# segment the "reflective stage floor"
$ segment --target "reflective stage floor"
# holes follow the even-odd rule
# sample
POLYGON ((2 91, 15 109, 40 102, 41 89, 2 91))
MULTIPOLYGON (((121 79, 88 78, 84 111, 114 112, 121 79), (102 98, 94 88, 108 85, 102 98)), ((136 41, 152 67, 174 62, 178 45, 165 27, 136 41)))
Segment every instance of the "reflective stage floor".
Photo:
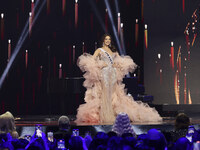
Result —
MULTIPOLYGON (((132 122, 132 125, 137 135, 144 133, 146 133, 149 129, 154 128, 158 129, 165 132, 171 131, 175 128, 174 127, 175 118, 178 113, 184 113, 190 117, 191 123, 191 124, 195 126, 196 129, 199 129, 200 119, 200 104, 184 105, 185 104, 175 105, 164 104, 162 105, 154 105, 152 104, 151 106, 156 108, 156 109, 163 118, 163 122, 132 122)), ((63 114, 60 115, 51 115, 29 116, 16 116, 15 120, 16 124, 17 130, 20 136, 24 136, 26 134, 32 135, 34 133, 36 124, 41 124, 44 132, 46 133, 50 131, 54 131, 58 130, 57 121, 59 117, 63 114)), ((89 131, 91 135, 95 135, 95 133, 101 131, 108 132, 112 129, 112 124, 77 124, 74 122, 75 118, 76 120, 75 115, 70 115, 64 114, 68 116, 70 120, 71 128, 72 129, 79 129, 80 135, 84 136, 85 133, 89 131)))

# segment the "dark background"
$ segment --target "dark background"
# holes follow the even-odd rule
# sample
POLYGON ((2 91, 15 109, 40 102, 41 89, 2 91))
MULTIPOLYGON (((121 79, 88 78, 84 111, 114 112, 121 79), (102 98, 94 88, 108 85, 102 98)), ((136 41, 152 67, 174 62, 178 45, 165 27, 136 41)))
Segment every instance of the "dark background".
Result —
POLYGON ((144 83, 146 90, 146 92, 152 94, 154 97, 154 103, 159 104, 167 103, 170 104, 176 104, 175 92, 174 87, 174 77, 177 70, 176 60, 179 46, 181 46, 181 72, 179 72, 180 94, 180 104, 187 104, 190 102, 188 100, 189 90, 191 94, 192 103, 195 104, 200 103, 200 90, 199 88, 200 82, 199 78, 200 74, 199 67, 200 62, 199 31, 199 8, 200 0, 179 0, 181 1, 173 0, 162 1, 156 0, 144 0, 144 13, 145 23, 148 24, 148 37, 149 45, 148 49, 144 51, 144 83), (188 59, 188 53, 186 43, 186 38, 184 32, 188 22, 192 23, 194 20, 192 17, 193 12, 197 9, 197 21, 195 24, 195 30, 193 34, 192 29, 192 25, 189 26, 189 38, 191 45, 196 32, 197 36, 193 46, 190 45, 190 59, 188 59), (173 70, 170 66, 170 56, 169 58, 171 42, 172 40, 174 43, 174 55, 175 67, 173 70), (187 76, 186 81, 187 89, 187 99, 186 103, 184 101, 184 74, 188 75, 187 76), (160 60, 157 56, 159 52, 162 55, 160 60), (162 69, 161 77, 158 72, 158 69, 162 69), (182 5, 184 1, 185 5, 182 5))
MULTIPOLYGON (((37 8, 35 11, 35 16, 38 12, 39 15, 32 28, 32 34, 25 39, 19 52, 12 65, 0 91, 0 112, 2 113, 9 110, 16 115, 61 114, 59 113, 76 114, 77 107, 83 102, 84 92, 84 88, 79 86, 83 79, 78 78, 83 76, 76 64, 77 59, 82 53, 83 46, 82 42, 84 42, 85 52, 93 54, 95 47, 95 42, 98 42, 103 34, 107 32, 111 34, 116 46, 116 42, 109 17, 108 18, 108 30, 104 31, 105 25, 106 8, 104 0, 78 0, 78 25, 75 29, 74 20, 74 11, 75 1, 71 0, 66 0, 66 11, 63 15, 62 8, 62 0, 47 0, 50 5, 49 14, 48 11, 46 2, 40 13, 37 8), (48 84, 54 84, 54 82, 65 87, 61 89, 49 88, 48 84), (25 67, 25 50, 28 50, 28 68, 25 67), (59 64, 62 64, 62 79, 58 79, 59 64), (73 62, 73 45, 75 45, 75 59, 73 62), (95 11, 98 11, 99 17, 96 15, 95 11), (68 81, 67 86, 62 84, 68 81)), ((139 83, 143 84, 143 26, 142 5, 140 0, 109 0, 114 21, 115 26, 117 29, 117 15, 115 3, 117 1, 121 16, 121 20, 124 24, 124 37, 126 53, 131 56, 139 67, 135 73, 137 74, 139 83), (135 23, 136 17, 139 21, 139 43, 137 47, 135 44, 135 23)), ((28 20, 31 9, 31 0, 7 0, 5 1, 0 1, 0 12, 4 14, 4 36, 0 41, 0 74, 1 76, 7 64, 8 39, 11 39, 11 51, 13 52, 24 28, 28 20)), ((45 0, 35 0, 35 5, 38 1, 40 7, 45 0)))

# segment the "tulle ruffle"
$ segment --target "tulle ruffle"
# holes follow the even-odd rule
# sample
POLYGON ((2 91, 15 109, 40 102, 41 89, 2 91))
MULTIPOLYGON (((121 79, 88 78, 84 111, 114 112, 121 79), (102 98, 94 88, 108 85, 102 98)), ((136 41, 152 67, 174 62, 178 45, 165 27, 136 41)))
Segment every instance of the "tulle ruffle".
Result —
MULTIPOLYGON (((113 68, 114 67, 116 68, 117 82, 114 87, 112 95, 112 106, 116 117, 121 112, 127 113, 131 121, 136 122, 154 122, 161 121, 162 119, 156 110, 148 105, 144 103, 134 101, 133 97, 127 94, 124 89, 125 85, 122 82, 124 76, 129 72, 133 72, 137 66, 129 56, 116 56, 114 60, 113 68)), ((101 98, 103 89, 101 83, 102 79, 101 70, 106 63, 98 59, 94 59, 92 55, 85 53, 79 57, 77 64, 83 72, 85 72, 84 76, 85 80, 83 85, 87 90, 85 94, 85 98, 84 99, 85 103, 80 105, 77 111, 77 118, 76 122, 78 123, 82 122, 89 123, 100 123, 101 118, 100 117, 101 98)))

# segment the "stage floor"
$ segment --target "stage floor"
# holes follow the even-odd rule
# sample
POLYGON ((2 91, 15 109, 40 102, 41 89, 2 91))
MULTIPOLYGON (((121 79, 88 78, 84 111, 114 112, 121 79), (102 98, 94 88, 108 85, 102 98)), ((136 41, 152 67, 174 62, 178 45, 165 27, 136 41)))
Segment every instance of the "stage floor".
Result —
MULTIPOLYGON (((162 122, 132 122, 132 126, 135 131, 137 135, 144 133, 147 133, 148 130, 154 128, 161 130, 159 131, 168 132, 174 130, 174 126, 175 118, 178 113, 184 113, 190 117, 191 123, 196 129, 200 129, 199 125, 200 123, 200 104, 194 104, 190 105, 182 104, 177 105, 173 104, 165 104, 161 105, 150 105, 153 107, 158 111, 161 116, 162 116, 163 120, 162 122)), ((31 115, 32 116, 15 116, 15 121, 17 130, 20 136, 23 136, 27 134, 32 136, 35 130, 35 125, 37 124, 41 124, 42 126, 43 132, 47 133, 47 132, 51 131, 54 132, 58 130, 58 127, 57 122, 60 115, 39 115, 35 116, 31 115)), ((89 124, 87 123, 77 124, 73 121, 77 118, 76 117, 75 115, 70 115, 64 114, 69 117, 71 126, 71 129, 79 129, 79 132, 81 136, 83 136, 89 131, 93 137, 96 133, 100 131, 107 132, 111 131, 112 127, 112 124, 89 124)))
MULTIPOLYGON (((34 133, 36 124, 41 124, 44 132, 46 133, 50 131, 56 132, 54 131, 58 130, 57 121, 59 117, 60 116, 24 116, 22 117, 16 117, 15 121, 16 123, 17 130, 20 136, 28 135, 32 135, 34 133)), ((175 117, 163 117, 163 121, 161 122, 132 122, 132 126, 137 135, 145 133, 150 129, 155 128, 161 131, 168 132, 174 130, 174 125, 175 117)), ((85 133, 89 131, 93 137, 97 132, 104 131, 102 132, 107 132, 111 131, 112 127, 112 124, 88 124, 84 123, 80 124, 77 124, 73 121, 75 120, 75 116, 68 116, 70 119, 71 129, 79 129, 80 135, 84 137, 85 133)), ((200 123, 200 117, 190 117, 191 123, 191 124, 195 126, 196 129, 200 129, 199 125, 200 123)))

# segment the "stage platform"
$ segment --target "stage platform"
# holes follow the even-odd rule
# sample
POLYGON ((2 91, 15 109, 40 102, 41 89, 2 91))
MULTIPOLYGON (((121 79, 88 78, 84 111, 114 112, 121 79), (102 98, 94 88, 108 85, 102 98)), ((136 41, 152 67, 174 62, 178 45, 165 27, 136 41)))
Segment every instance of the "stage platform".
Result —
MULTIPOLYGON (((183 112, 187 114, 190 118, 191 122, 191 124, 195 126, 196 129, 200 129, 199 125, 200 123, 200 104, 190 105, 171 105, 165 104, 163 105, 151 105, 156 108, 163 118, 163 122, 132 122, 132 125, 137 135, 144 133, 146 133, 149 129, 154 128, 158 129, 162 131, 167 132, 171 131, 174 129, 174 125, 175 117, 178 113, 183 112)), ((43 127, 43 131, 46 133, 50 131, 54 131, 58 130, 57 121, 60 116, 58 115, 48 115, 44 116, 16 116, 15 120, 16 122, 17 130, 21 137, 27 134, 31 135, 34 133, 35 127, 34 129, 35 124, 41 124, 43 127)), ((77 124, 73 121, 77 118, 75 118, 75 115, 70 115, 64 114, 69 117, 71 126, 71 129, 79 129, 80 135, 84 136, 85 133, 89 131, 93 137, 98 131, 108 132, 112 129, 112 124, 77 124)))

